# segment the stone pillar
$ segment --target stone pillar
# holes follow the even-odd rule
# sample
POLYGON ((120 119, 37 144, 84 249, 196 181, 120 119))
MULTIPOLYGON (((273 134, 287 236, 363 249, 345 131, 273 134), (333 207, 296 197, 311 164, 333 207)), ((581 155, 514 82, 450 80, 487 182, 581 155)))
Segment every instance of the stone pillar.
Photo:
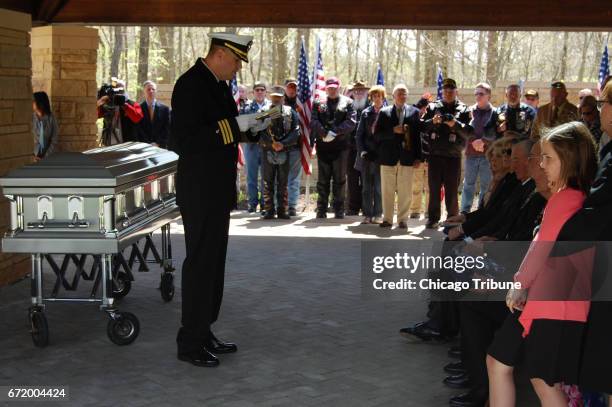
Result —
POLYGON ((97 128, 96 96, 97 92, 96 77, 97 50, 99 41, 97 29, 75 26, 46 26, 32 29, 32 85, 34 91, 45 91, 49 95, 53 111, 59 123, 59 151, 83 151, 96 146, 97 128))
MULTIPOLYGON (((8 171, 33 161, 33 137, 31 132, 32 114, 32 98, 30 41, 31 19, 30 15, 0 8, 0 177, 5 175, 8 171)), ((27 256, 0 253, 0 287, 18 279, 30 271, 30 262, 27 256)), ((0 237, 8 230, 9 219, 9 209, 8 202, 0 190, 0 237)))

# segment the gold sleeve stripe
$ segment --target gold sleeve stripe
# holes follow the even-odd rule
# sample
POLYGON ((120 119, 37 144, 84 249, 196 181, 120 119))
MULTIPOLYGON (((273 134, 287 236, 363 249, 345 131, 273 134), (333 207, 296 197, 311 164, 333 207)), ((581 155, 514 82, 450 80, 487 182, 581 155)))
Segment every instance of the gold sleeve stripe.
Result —
POLYGON ((228 142, 227 129, 225 128, 223 120, 220 120, 218 123, 221 134, 223 138, 223 142, 224 144, 228 144, 228 142))
POLYGON ((226 128, 228 132, 228 144, 233 142, 234 140, 232 131, 228 120, 226 119, 222 120, 225 124, 226 128))

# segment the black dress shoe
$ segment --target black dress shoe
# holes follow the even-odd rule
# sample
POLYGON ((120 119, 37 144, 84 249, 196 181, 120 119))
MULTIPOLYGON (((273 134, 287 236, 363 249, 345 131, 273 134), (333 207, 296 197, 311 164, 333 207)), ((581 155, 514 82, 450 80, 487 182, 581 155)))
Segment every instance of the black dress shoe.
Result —
POLYGON ((392 227, 392 224, 390 222, 384 221, 378 225, 383 228, 388 228, 392 227))
POLYGON ((345 217, 344 213, 342 212, 336 212, 334 217, 336 218, 334 219, 344 219, 345 217))
POLYGON ((483 407, 486 405, 488 398, 488 394, 478 394, 475 392, 471 391, 460 395, 450 399, 449 403, 451 407, 483 407))
POLYGON ((453 346, 449 348, 448 352, 448 356, 452 358, 459 359, 461 359, 461 350, 459 346, 453 346))
POLYGON ((420 219, 420 213, 412 213, 411 215, 410 213, 410 218, 413 219, 420 219))
POLYGON ((398 225, 398 229, 407 229, 407 224, 405 222, 401 221, 398 225))
POLYGON ((327 218, 327 214, 326 212, 318 211, 316 215, 316 218, 320 219, 324 219, 327 218))
POLYGON ((464 374, 453 375, 446 377, 442 382, 449 387, 458 389, 462 389, 469 388, 471 383, 469 377, 467 373, 462 373, 464 374))
POLYGON ((446 373, 453 374, 461 374, 466 372, 466 370, 462 362, 460 361, 458 362, 452 362, 444 366, 444 370, 446 373))
POLYGON ((282 219, 286 220, 291 219, 290 215, 284 212, 280 212, 277 214, 277 218, 280 219, 282 219))
POLYGON ((267 220, 274 219, 274 212, 270 211, 263 213, 263 219, 267 220))
POLYGON ((289 216, 297 216, 297 212, 295 208, 289 208, 288 212, 289 216))
POLYGON ((220 363, 217 357, 211 353, 208 349, 204 348, 202 350, 193 352, 182 353, 178 353, 178 359, 192 364, 199 367, 217 367, 220 363))
POLYGON ((358 216, 359 214, 359 210, 348 210, 346 213, 347 216, 358 216))
POLYGON ((248 212, 250 213, 254 213, 256 211, 256 207, 250 206, 249 205, 248 212))
POLYGON ((233 353, 237 352, 237 345, 233 343, 228 342, 224 342, 215 337, 211 332, 211 338, 210 343, 205 347, 211 352, 217 354, 222 354, 233 353))
POLYGON ((445 339, 438 331, 433 329, 428 326, 427 322, 420 322, 411 327, 404 328, 400 329, 400 335, 407 339, 411 341, 418 342, 427 342, 433 340, 444 341, 445 339))

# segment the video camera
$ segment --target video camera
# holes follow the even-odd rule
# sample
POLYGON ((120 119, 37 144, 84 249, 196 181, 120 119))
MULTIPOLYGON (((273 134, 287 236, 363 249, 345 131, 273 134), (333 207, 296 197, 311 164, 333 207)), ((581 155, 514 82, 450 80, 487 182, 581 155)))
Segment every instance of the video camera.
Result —
POLYGON ((126 102, 125 91, 123 87, 115 87, 111 84, 104 83, 98 91, 97 95, 97 99, 99 99, 106 95, 109 99, 108 105, 111 109, 116 106, 123 106, 126 102))

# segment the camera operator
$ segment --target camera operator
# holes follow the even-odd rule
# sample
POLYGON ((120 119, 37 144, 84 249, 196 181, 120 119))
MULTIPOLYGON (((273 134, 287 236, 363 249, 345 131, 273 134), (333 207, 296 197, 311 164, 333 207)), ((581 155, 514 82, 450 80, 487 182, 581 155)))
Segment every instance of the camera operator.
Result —
POLYGON ((128 96, 125 92, 125 82, 116 78, 112 78, 110 85, 104 83, 99 90, 97 104, 98 118, 104 117, 104 123, 102 132, 101 145, 107 146, 130 141, 137 141, 138 137, 136 124, 142 120, 143 116, 141 106, 133 101, 129 100, 128 96))
POLYGON ((466 141, 472 130, 470 124, 470 114, 467 106, 457 99, 457 88, 455 80, 447 78, 443 81, 442 99, 430 103, 422 119, 424 131, 427 135, 426 140, 429 147, 428 167, 428 183, 430 193, 428 207, 428 221, 426 227, 430 229, 437 228, 441 213, 441 187, 444 186, 447 217, 458 215, 458 188, 460 181, 462 151, 465 147, 466 141))

